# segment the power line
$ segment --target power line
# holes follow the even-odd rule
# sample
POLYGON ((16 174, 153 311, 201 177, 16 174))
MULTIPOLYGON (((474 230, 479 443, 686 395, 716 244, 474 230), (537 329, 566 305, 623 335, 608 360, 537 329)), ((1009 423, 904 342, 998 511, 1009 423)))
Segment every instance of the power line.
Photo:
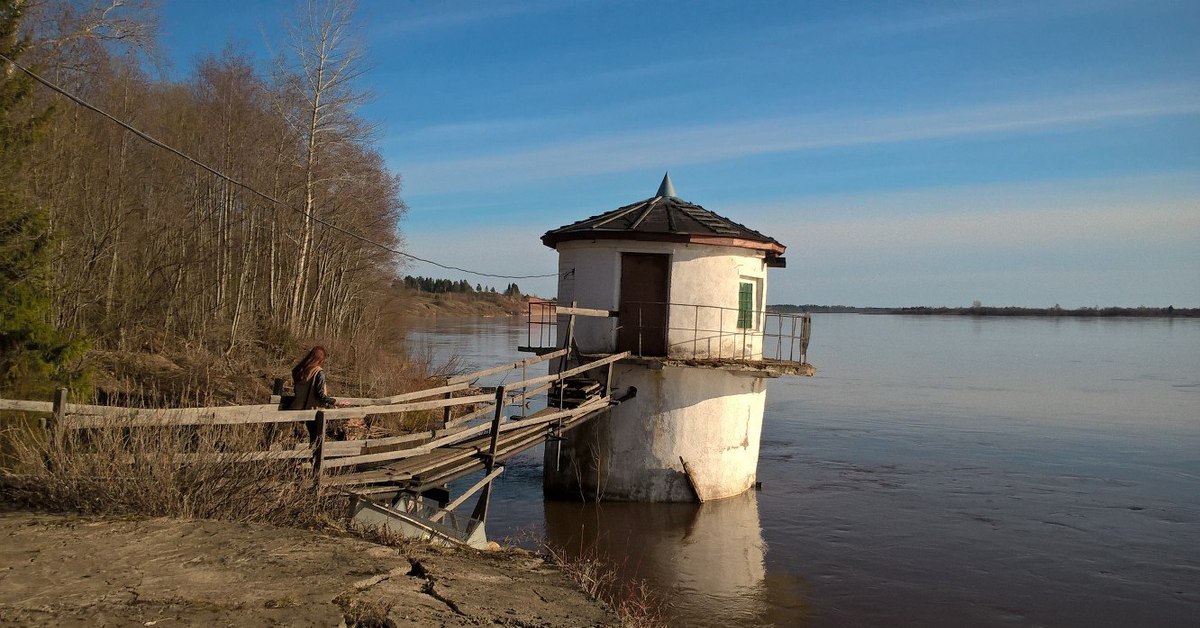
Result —
MULTIPOLYGON (((81 106, 102 116, 122 127, 136 136, 157 147, 172 153, 214 175, 246 190, 267 201, 304 215, 305 212, 256 189, 248 184, 222 173, 213 167, 151 136, 67 90, 51 82, 7 56, 0 54, 0 58, 21 70, 37 82, 81 106)), ((448 270, 452 270, 483 277, 507 279, 526 279, 556 277, 557 273, 515 276, 480 272, 441 263, 404 252, 350 230, 343 228, 312 214, 310 220, 363 242, 400 256, 448 270)))

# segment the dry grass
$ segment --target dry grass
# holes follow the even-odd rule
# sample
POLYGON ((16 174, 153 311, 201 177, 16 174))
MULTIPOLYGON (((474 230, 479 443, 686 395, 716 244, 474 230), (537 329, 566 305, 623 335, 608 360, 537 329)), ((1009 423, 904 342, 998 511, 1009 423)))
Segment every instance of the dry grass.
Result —
POLYGON ((396 625, 388 617, 394 605, 393 603, 382 600, 371 600, 361 599, 348 595, 342 595, 332 600, 343 610, 345 625, 354 628, 383 628, 396 625))
POLYGON ((322 527, 337 521, 345 510, 345 502, 339 495, 316 487, 310 471, 294 460, 251 461, 248 453, 266 449, 264 426, 202 426, 136 427, 57 431, 47 439, 46 433, 31 426, 13 426, 0 434, 12 455, 5 467, 2 489, 5 500, 36 509, 63 512, 229 520, 306 527, 322 527))
POLYGON ((665 627, 667 623, 665 617, 665 603, 649 586, 644 580, 623 578, 616 564, 599 556, 593 551, 570 552, 562 548, 556 548, 544 542, 539 542, 541 549, 558 567, 588 595, 608 605, 616 614, 622 626, 645 628, 665 627))

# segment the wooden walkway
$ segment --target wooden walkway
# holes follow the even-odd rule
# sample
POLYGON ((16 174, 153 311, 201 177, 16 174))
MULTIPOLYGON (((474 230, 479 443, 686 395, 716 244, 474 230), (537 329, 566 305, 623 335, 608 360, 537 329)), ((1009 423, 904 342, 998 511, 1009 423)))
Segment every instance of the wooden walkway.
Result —
MULTIPOLYGON (((270 404, 178 409, 144 409, 67 403, 66 389, 60 389, 52 402, 0 399, 0 410, 50 415, 42 421, 48 431, 293 423, 315 423, 316 441, 290 449, 209 454, 244 462, 293 459, 312 469, 317 485, 345 492, 379 510, 388 511, 407 499, 407 514, 422 528, 432 526, 433 535, 461 543, 486 518, 490 484, 503 470, 498 463, 596 417, 621 400, 613 397, 612 366, 630 353, 583 358, 574 350, 565 348, 531 358, 448 378, 442 385, 381 398, 342 398, 353 405, 344 408, 296 411, 284 410, 288 401, 278 386, 270 404), (442 410, 442 419, 437 429, 376 439, 327 441, 330 423, 375 415, 442 410), (477 492, 480 499, 468 523, 457 530, 439 526, 448 514, 477 492), (486 472, 482 480, 451 502, 444 487, 450 482, 480 471, 486 472), (494 392, 478 393, 475 384, 481 377, 520 372, 520 380, 497 387, 494 392), (411 503, 432 490, 441 489, 443 498, 427 518, 416 515, 411 503), (548 398, 548 408, 527 416, 523 414, 530 400, 544 393, 548 398), (557 372, 528 378, 528 369, 558 359, 557 372), (468 406, 465 415, 454 417, 450 408, 468 406), (506 416, 507 408, 520 408, 515 416, 506 416)), ((198 460, 202 455, 183 451, 174 454, 179 465, 198 460)))

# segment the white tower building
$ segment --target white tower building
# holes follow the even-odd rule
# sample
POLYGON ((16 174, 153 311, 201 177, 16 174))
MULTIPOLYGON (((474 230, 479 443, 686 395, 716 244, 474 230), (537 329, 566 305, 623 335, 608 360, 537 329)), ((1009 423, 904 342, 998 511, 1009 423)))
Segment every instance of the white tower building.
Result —
MULTIPOLYGON (((544 486, 547 497, 592 500, 675 501, 711 500, 737 495, 754 486, 766 393, 765 378, 789 374, 813 374, 803 358, 808 336, 808 316, 765 313, 768 268, 784 268, 784 246, 772 238, 677 197, 668 174, 653 197, 547 232, 541 241, 559 252, 558 303, 612 312, 609 318, 578 318, 571 333, 582 358, 631 350, 633 356, 614 365, 614 385, 637 388, 637 396, 613 408, 609 414, 569 432, 564 440, 547 445, 544 486)), ((567 343, 567 325, 558 322, 558 347, 567 343)))

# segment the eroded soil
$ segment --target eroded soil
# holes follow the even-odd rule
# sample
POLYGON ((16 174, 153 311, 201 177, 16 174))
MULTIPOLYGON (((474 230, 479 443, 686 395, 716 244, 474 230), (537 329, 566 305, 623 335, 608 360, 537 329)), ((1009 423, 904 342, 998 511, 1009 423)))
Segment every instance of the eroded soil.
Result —
POLYGON ((210 521, 101 519, 24 513, 0 513, 0 625, 119 626, 253 625, 306 626, 461 626, 490 624, 512 626, 611 626, 616 620, 550 565, 533 555, 442 549, 419 544, 396 548, 355 538, 270 526, 210 521))

